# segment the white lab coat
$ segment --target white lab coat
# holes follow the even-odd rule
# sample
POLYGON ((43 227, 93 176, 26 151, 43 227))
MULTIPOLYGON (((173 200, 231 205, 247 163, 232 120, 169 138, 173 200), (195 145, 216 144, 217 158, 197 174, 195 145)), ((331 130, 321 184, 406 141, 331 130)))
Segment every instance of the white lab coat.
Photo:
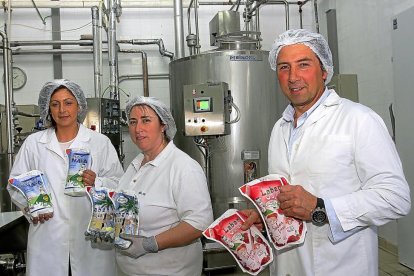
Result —
MULTIPOLYGON (((10 178, 35 169, 44 172, 48 179, 54 211, 54 217, 43 224, 30 225, 29 231, 27 253, 27 276, 42 276, 46 275, 67 276, 68 270, 69 254, 73 276, 106 275, 111 276, 116 275, 115 254, 113 249, 103 248, 92 248, 90 241, 86 241, 84 234, 91 216, 91 205, 87 196, 74 197, 63 194, 68 168, 67 158, 60 147, 54 129, 50 128, 46 130, 30 135, 23 144, 16 157, 10 178)), ((97 174, 95 185, 115 188, 123 172, 115 150, 110 141, 106 136, 88 129, 81 125, 79 131, 70 148, 78 148, 90 150, 92 160, 91 170, 97 174)), ((25 204, 20 194, 8 187, 13 202, 20 207, 25 204)))
POLYGON ((366 276, 378 275, 377 227, 408 213, 410 209, 410 201, 409 188, 404 176, 400 160, 393 142, 382 119, 370 109, 364 106, 339 97, 332 89, 326 100, 313 111, 303 126, 302 134, 293 145, 290 158, 287 151, 291 124, 282 118, 274 125, 269 146, 269 173, 278 173, 286 176, 292 185, 299 184, 306 190, 319 197, 330 199, 344 232, 359 227, 363 229, 335 244, 327 237, 331 227, 327 224, 319 228, 307 222, 308 231, 303 245, 276 253, 276 257, 271 267, 271 275, 310 276, 308 275, 322 276, 333 275, 337 276, 360 275, 366 276))

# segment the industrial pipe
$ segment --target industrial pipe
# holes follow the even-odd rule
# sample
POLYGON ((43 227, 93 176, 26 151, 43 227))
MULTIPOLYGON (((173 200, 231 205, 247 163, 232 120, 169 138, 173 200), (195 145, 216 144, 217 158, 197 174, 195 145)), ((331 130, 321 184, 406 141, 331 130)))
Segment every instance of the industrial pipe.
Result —
POLYGON ((267 4, 281 4, 285 5, 286 24, 286 29, 287 31, 290 27, 289 16, 289 2, 285 0, 271 0, 267 1, 267 4))
MULTIPOLYGON (((36 3, 37 8, 91 8, 94 6, 99 6, 101 0, 62 0, 58 1, 54 0, 37 0, 36 3)), ((156 0, 158 1, 150 0, 145 1, 141 0, 139 1, 127 0, 123 0, 122 5, 123 8, 170 8, 174 7, 170 0, 156 0)), ((33 2, 30 0, 4 0, 0 1, 0 5, 4 6, 9 5, 13 8, 33 8, 33 2)), ((187 8, 189 0, 184 0, 187 8)))
MULTIPOLYGON (((23 55, 42 54, 91 54, 93 53, 93 49, 32 49, 28 50, 16 49, 18 50, 13 50, 13 55, 23 55)), ((102 50, 102 52, 108 52, 108 50, 102 50)))
MULTIPOLYGON (((119 77, 119 83, 120 83, 127 80, 136 79, 142 79, 144 78, 143 74, 136 74, 132 75, 123 75, 119 77)), ((169 77, 170 77, 168 73, 163 73, 165 74, 148 74, 148 79, 169 79, 169 77)))
POLYGON ((316 30, 318 34, 319 32, 319 24, 318 13, 317 0, 314 0, 314 6, 315 16, 315 20, 316 30))
POLYGON ((102 69, 102 47, 101 24, 101 19, 99 15, 99 8, 95 6, 91 8, 92 14, 92 21, 93 43, 93 53, 94 75, 94 82, 95 98, 100 97, 102 88, 102 76, 103 78, 102 69))
MULTIPOLYGON (((3 53, 4 80, 5 104, 5 108, 7 125, 6 129, 7 139, 7 150, 8 174, 10 171, 13 163, 14 147, 13 141, 14 137, 13 138, 12 105, 12 78, 11 71, 12 73, 11 56, 11 51, 7 35, 2 31, 0 31, 0 36, 2 37, 3 53)), ((10 202, 10 211, 13 208, 10 202)))
POLYGON ((149 45, 153 44, 158 45, 160 54, 163 56, 166 56, 170 58, 171 59, 173 59, 174 55, 173 53, 166 50, 162 39, 133 39, 131 40, 120 40, 116 41, 120 44, 124 44, 141 45, 149 45))
POLYGON ((25 46, 35 46, 54 45, 71 45, 88 46, 92 46, 93 44, 93 40, 86 40, 80 39, 82 40, 40 40, 20 41, 10 41, 10 46, 12 47, 25 46))
POLYGON ((194 1, 194 6, 195 24, 196 31, 195 38, 195 43, 196 41, 195 50, 195 54, 199 54, 200 53, 200 49, 201 47, 199 41, 199 35, 198 16, 198 0, 191 0, 190 4, 187 10, 188 26, 188 34, 190 35, 192 34, 191 29, 191 13, 190 15, 191 8, 194 1))
POLYGON ((183 13, 182 15, 183 5, 182 0, 174 0, 174 18, 175 40, 175 55, 177 59, 181 58, 185 56, 184 51, 184 38, 183 17, 183 13))
MULTIPOLYGON (((149 97, 149 93, 148 76, 148 70, 147 55, 145 52, 137 50, 129 49, 131 50, 120 50, 120 52, 125 53, 140 53, 141 55, 142 60, 143 84, 144 97, 149 97)), ((119 79, 118 82, 120 82, 119 79)))
POLYGON ((108 37, 108 54, 109 66, 110 72, 109 79, 110 99, 118 99, 118 65, 116 36, 116 15, 117 5, 116 0, 110 0, 108 9, 109 11, 109 24, 107 33, 108 37))

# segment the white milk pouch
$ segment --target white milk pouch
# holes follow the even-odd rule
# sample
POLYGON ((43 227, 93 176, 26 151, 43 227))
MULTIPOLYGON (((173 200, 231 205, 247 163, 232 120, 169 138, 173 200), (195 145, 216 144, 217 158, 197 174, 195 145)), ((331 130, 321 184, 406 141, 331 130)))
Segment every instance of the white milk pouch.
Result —
POLYGON ((114 242, 116 246, 121 248, 126 249, 130 246, 131 242, 123 239, 119 237, 120 233, 134 235, 138 235, 139 223, 139 210, 138 199, 134 192, 128 191, 114 192, 112 199, 114 203, 115 211, 115 240, 114 242))
POLYGON ((72 196, 83 196, 85 193, 85 186, 83 182, 83 178, 82 177, 83 171, 90 168, 91 162, 90 154, 87 150, 79 149, 67 149, 66 153, 68 157, 69 165, 67 179, 65 186, 65 194, 72 196))
POLYGON ((115 229, 114 210, 114 204, 111 198, 114 192, 107 188, 103 187, 101 188, 88 186, 86 190, 90 200, 92 209, 92 213, 91 218, 84 236, 86 236, 95 242, 100 241, 108 242, 112 243, 114 240, 115 229))
POLYGON ((8 180, 9 184, 21 194, 26 200, 28 213, 32 218, 36 217, 40 214, 49 213, 53 213, 53 207, 51 199, 51 194, 49 190, 49 185, 46 176, 41 172, 37 170, 33 170, 15 177, 8 180))
POLYGON ((276 174, 272 174, 252 181, 240 187, 239 189, 243 196, 247 197, 255 206, 259 212, 264 222, 267 233, 276 249, 279 250, 303 243, 304 241, 307 230, 306 224, 301 220, 285 216, 280 208, 280 203, 277 198, 280 192, 279 188, 284 185, 289 185, 288 181, 282 176, 276 174))
POLYGON ((244 214, 234 209, 229 209, 209 226, 203 233, 206 238, 217 242, 224 246, 232 255, 243 272, 253 275, 257 275, 269 264, 273 261, 273 256, 272 249, 269 243, 261 233, 256 226, 252 225, 248 230, 241 230, 241 227, 247 218, 244 214))

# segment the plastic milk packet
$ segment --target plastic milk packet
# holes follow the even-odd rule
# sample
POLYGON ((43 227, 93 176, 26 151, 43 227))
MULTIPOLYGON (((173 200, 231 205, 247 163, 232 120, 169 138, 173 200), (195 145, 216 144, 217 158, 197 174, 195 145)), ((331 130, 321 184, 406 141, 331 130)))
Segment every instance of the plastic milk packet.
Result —
POLYGON ((285 178, 276 174, 272 174, 252 181, 240 187, 239 189, 242 194, 254 203, 265 223, 266 230, 273 244, 277 250, 289 247, 296 244, 300 244, 304 242, 306 231, 307 231, 306 224, 301 220, 285 216, 279 207, 280 202, 276 199, 280 192, 279 187, 289 184, 285 178))
POLYGON ((126 249, 130 246, 131 242, 123 239, 119 237, 120 232, 121 233, 133 235, 138 235, 139 219, 139 212, 138 201, 137 197, 134 192, 126 191, 114 192, 112 199, 114 203, 115 211, 115 245, 124 249, 126 249))
POLYGON ((217 242, 224 246, 229 251, 243 271, 252 275, 257 275, 269 264, 273 261, 273 255, 271 246, 254 224, 248 230, 241 230, 240 228, 247 218, 244 214, 234 209, 229 209, 209 226, 203 233, 206 238, 217 242))
POLYGON ((37 170, 33 170, 15 177, 8 180, 9 184, 15 189, 17 189, 26 200, 27 204, 27 214, 32 217, 38 217, 39 214, 49 213, 53 213, 53 208, 51 200, 51 195, 49 189, 48 182, 46 176, 41 172, 37 170))
POLYGON ((104 187, 100 188, 87 186, 86 190, 91 202, 92 208, 92 215, 87 229, 84 235, 95 241, 113 242, 114 240, 115 229, 114 210, 114 205, 111 199, 114 192, 104 187))
POLYGON ((91 159, 90 154, 87 150, 79 149, 66 149, 66 153, 68 157, 69 164, 68 173, 67 179, 65 187, 65 194, 73 196, 81 196, 85 194, 85 187, 83 181, 82 175, 83 171, 90 168, 91 159))

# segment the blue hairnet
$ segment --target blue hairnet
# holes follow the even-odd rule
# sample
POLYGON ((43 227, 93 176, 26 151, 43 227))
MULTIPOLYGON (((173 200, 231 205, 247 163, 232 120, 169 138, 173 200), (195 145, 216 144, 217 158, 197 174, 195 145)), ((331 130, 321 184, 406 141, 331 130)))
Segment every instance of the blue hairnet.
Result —
POLYGON ((162 102, 158 99, 153 97, 148 97, 138 96, 129 100, 126 105, 126 114, 129 121, 131 111, 134 106, 141 105, 146 105, 152 108, 156 113, 159 117, 161 119, 162 123, 166 125, 166 130, 165 132, 168 139, 171 140, 173 139, 177 131, 175 122, 173 117, 168 107, 162 102))
POLYGON ((289 30, 281 34, 275 41, 270 51, 269 56, 269 62, 272 70, 276 71, 276 67, 277 57, 282 47, 289 45, 298 44, 303 44, 307 46, 317 55, 321 62, 324 70, 328 73, 325 81, 325 85, 329 83, 333 75, 333 66, 332 55, 328 44, 324 37, 318 33, 314 33, 304 29, 295 29, 293 30, 289 30))
POLYGON ((51 119, 49 115, 49 107, 51 96, 59 87, 64 87, 68 89, 72 93, 76 99, 79 106, 79 109, 77 117, 77 122, 82 123, 86 117, 87 109, 87 103, 85 98, 84 93, 79 85, 69 80, 65 79, 56 79, 45 83, 41 90, 39 94, 38 103, 39 108, 40 112, 40 116, 45 123, 51 123, 51 119))

